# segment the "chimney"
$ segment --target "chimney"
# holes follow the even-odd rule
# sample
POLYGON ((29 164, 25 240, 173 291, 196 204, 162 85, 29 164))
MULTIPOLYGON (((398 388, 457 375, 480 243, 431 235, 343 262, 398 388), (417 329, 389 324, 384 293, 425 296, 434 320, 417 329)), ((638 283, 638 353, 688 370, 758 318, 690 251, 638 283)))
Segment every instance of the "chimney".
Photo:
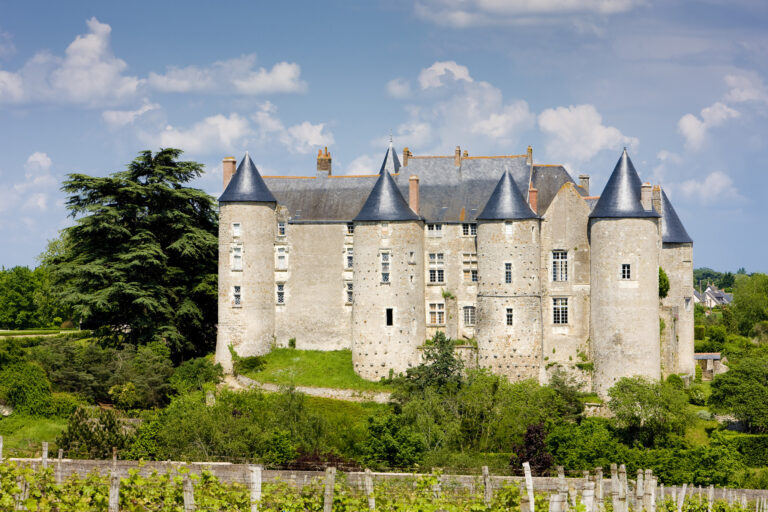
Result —
POLYGON ((469 155, 468 156, 468 152, 469 151, 465 150, 464 149, 462 158, 467 158, 469 155))
POLYGON ((402 166, 407 166, 409 157, 413 155, 410 152, 408 147, 403 148, 403 159, 402 166))
POLYGON ((317 175, 327 177, 332 174, 332 161, 331 156, 326 147, 325 146, 324 150, 318 150, 317 163, 317 175))
POLYGON ((538 214, 538 190, 531 185, 529 189, 529 204, 531 208, 534 213, 538 214))
POLYGON ((579 185, 585 192, 588 197, 589 194, 589 190, 590 176, 586 174, 580 174, 579 177, 579 185))
POLYGON ((647 211, 651 210, 652 206, 652 188, 650 183, 646 182, 642 184, 641 193, 641 201, 643 208, 647 211))
POLYGON ((232 177, 236 171, 236 159, 233 157, 226 157, 222 160, 223 182, 223 189, 226 189, 232 177))
POLYGON ((409 206, 414 213, 419 214, 419 178, 415 175, 411 175, 409 179, 409 206))
POLYGON ((533 164, 532 150, 532 146, 529 145, 527 149, 527 155, 526 164, 530 166, 533 164))
POLYGON ((660 185, 654 185, 652 193, 652 201, 653 207, 657 213, 662 214, 661 203, 661 189, 660 185))
POLYGON ((460 146, 456 146, 454 161, 455 166, 458 167, 461 165, 461 150, 460 146))

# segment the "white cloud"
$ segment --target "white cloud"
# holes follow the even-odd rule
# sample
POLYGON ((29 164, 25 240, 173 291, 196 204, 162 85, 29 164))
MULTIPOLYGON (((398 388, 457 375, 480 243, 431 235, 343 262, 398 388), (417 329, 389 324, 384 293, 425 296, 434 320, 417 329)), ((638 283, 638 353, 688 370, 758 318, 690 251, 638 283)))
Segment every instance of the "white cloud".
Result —
POLYGON ((552 108, 543 111, 538 118, 539 129, 547 136, 546 150, 549 157, 563 161, 567 159, 578 164, 585 163, 603 150, 608 149, 618 150, 623 146, 636 146, 640 143, 637 138, 624 135, 618 128, 604 125, 602 117, 594 106, 589 104, 552 108))
POLYGON ((387 91, 390 96, 394 98, 400 99, 407 98, 411 96, 411 91, 410 82, 407 80, 399 78, 395 78, 387 83, 387 91))
POLYGON ((12 40, 12 36, 7 32, 0 31, 0 57, 6 57, 12 55, 16 53, 16 49, 14 44, 12 40))
POLYGON ((17 210, 43 212, 49 209, 49 197, 58 189, 58 182, 50 172, 52 165, 52 159, 44 152, 34 152, 27 159, 24 165, 24 180, 7 187, 0 187, 0 212, 17 210))
POLYGON ((724 80, 729 89, 725 97, 726 101, 737 103, 754 101, 768 104, 768 89, 761 78, 755 73, 746 73, 738 75, 727 75, 724 80))
POLYGON ((111 128, 118 128, 133 123, 135 119, 150 111, 161 108, 159 105, 150 103, 144 103, 141 107, 135 110, 109 110, 102 112, 102 118, 111 128))
POLYGON ((150 73, 147 80, 149 86, 159 91, 183 93, 192 92, 207 92, 236 93, 251 95, 274 93, 298 93, 307 91, 307 84, 300 78, 301 70, 299 64, 286 62, 278 62, 269 70, 263 67, 254 69, 257 59, 255 53, 236 58, 215 62, 208 67, 191 66, 183 67, 169 67, 165 74, 150 73))
POLYGON ((41 101, 78 103, 93 106, 119 103, 134 96, 142 82, 138 77, 124 75, 127 65, 124 61, 114 56, 109 46, 111 27, 93 17, 86 21, 89 31, 85 35, 80 35, 67 47, 64 57, 57 57, 46 51, 39 52, 25 63, 18 72, 0 71, 0 102, 11 103, 23 103, 41 101))
POLYGON ((459 81, 472 82, 473 80, 469 74, 468 68, 458 64, 454 61, 445 61, 441 62, 436 62, 431 66, 422 70, 418 76, 419 83, 422 89, 435 88, 443 86, 443 77, 450 73, 452 76, 453 80, 459 81))
POLYGON ((485 25, 523 24, 542 23, 554 18, 574 22, 574 15, 609 15, 628 11, 647 2, 643 0, 420 0, 415 7, 417 16, 437 24, 461 28, 465 27, 485 25))
POLYGON ((334 141, 334 136, 326 127, 324 123, 313 124, 307 121, 286 128, 283 123, 276 115, 277 109, 271 102, 266 102, 261 105, 259 110, 252 116, 257 125, 259 142, 266 143, 272 140, 277 140, 287 147, 291 151, 297 153, 308 153, 319 147, 332 145, 334 141))
POLYGON ((713 127, 723 124, 727 119, 739 117, 740 113, 724 104, 720 102, 717 102, 712 105, 703 109, 700 114, 700 118, 692 114, 685 114, 678 122, 678 131, 684 136, 686 140, 685 144, 688 149, 695 151, 700 150, 704 144, 708 130, 713 127))
POLYGON ((52 161, 46 153, 42 152, 33 152, 28 158, 25 164, 26 175, 28 178, 38 174, 47 173, 52 165, 52 161))
MULTIPOLYGON (((367 155, 361 155, 351 161, 347 166, 345 172, 347 174, 374 174, 378 172, 381 164, 381 161, 377 164, 374 156, 366 154, 367 155)), ((383 154, 380 158, 383 158, 383 154)))
POLYGON ((672 184, 668 187, 678 191, 686 199, 698 202, 707 202, 713 200, 723 201, 724 200, 733 200, 744 201, 745 199, 740 193, 734 185, 732 180, 728 175, 721 171, 714 171, 708 175, 703 179, 691 179, 678 184, 672 184))
POLYGON ((227 116, 221 114, 208 117, 196 123, 190 128, 185 130, 175 128, 169 125, 159 134, 155 136, 143 135, 147 143, 155 143, 159 140, 160 146, 179 148, 189 153, 203 154, 212 152, 231 151, 243 149, 243 145, 247 136, 252 133, 247 119, 233 113, 227 116))

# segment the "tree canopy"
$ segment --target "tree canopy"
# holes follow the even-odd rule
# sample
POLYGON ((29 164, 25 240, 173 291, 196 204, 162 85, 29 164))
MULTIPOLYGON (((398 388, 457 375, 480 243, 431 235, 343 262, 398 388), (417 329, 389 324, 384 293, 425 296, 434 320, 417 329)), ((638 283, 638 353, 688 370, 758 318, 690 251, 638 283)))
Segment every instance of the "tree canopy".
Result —
POLYGON ((712 384, 712 393, 709 399, 709 405, 714 411, 724 413, 732 413, 735 417, 744 422, 749 430, 753 432, 764 433, 768 432, 768 355, 741 358, 730 363, 728 372, 716 376, 712 384))
POLYGON ((144 151, 123 171, 104 177, 70 173, 61 188, 68 194, 67 207, 76 224, 63 230, 60 244, 43 256, 43 260, 51 269, 57 295, 64 304, 72 307, 75 315, 94 328, 98 338, 105 344, 119 345, 124 343, 140 345, 155 341, 165 342, 176 360, 210 351, 215 343, 217 287, 217 215, 213 198, 201 190, 185 185, 202 174, 200 163, 177 160, 182 152, 176 149, 162 149, 156 153, 144 151))

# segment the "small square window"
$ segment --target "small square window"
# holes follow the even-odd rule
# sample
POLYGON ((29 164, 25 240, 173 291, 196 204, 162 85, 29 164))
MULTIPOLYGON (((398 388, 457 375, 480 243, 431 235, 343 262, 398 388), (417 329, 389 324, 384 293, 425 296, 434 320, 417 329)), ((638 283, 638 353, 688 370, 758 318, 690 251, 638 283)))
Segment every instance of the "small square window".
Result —
POLYGON ((354 233, 354 223, 350 222, 349 221, 346 225, 346 234, 351 235, 355 234, 354 233))
POLYGON ((390 252, 380 252, 381 277, 381 282, 386 283, 390 282, 390 252))
POLYGON ((277 227, 277 235, 282 237, 286 235, 286 223, 284 222, 278 222, 277 227))
POLYGON ((685 311, 689 312, 691 309, 691 297, 685 297, 685 311))
POLYGON ((512 264, 510 263, 505 263, 504 276, 505 283, 509 284, 512 283, 512 264))
POLYGON ((352 304, 354 299, 353 292, 353 282, 349 281, 345 283, 346 299, 347 304, 352 304))
POLYGON ((386 325, 389 326, 393 326, 394 324, 394 320, 393 309, 391 308, 387 308, 386 311, 386 325))
POLYGON ((441 325, 445 324, 445 303, 429 303, 429 323, 433 325, 441 325))
POLYGON ((553 324, 568 324, 568 298, 553 298, 553 324))
POLYGON ((513 324, 514 317, 513 316, 513 308, 506 308, 506 313, 505 317, 507 326, 512 326, 513 324))
POLYGON ((233 247, 232 268, 233 271, 242 271, 242 247, 233 247))
POLYGON ((353 248, 351 247, 346 248, 346 253, 345 268, 350 270, 353 269, 354 259, 353 248))
POLYGON ((232 233, 233 237, 240 237, 241 235, 241 225, 238 221, 238 223, 233 223, 232 226, 232 233))
POLYGON ((276 286, 276 302, 280 305, 285 304, 285 285, 282 283, 278 283, 276 286))
POLYGON ((465 306, 463 309, 464 325, 468 327, 474 326, 476 322, 476 310, 474 306, 465 306))
POLYGON ((462 224, 462 235, 465 236, 476 236, 477 234, 477 224, 471 223, 466 223, 462 224))
POLYGON ((442 231, 443 224, 427 224, 427 232, 429 237, 441 237, 443 236, 442 231))
POLYGON ((241 286, 234 286, 233 289, 233 305, 238 306, 242 305, 241 304, 241 286))
POLYGON ((277 250, 277 270, 287 270, 287 251, 285 247, 279 247, 275 250, 277 250))
POLYGON ((512 236, 514 233, 514 224, 511 222, 506 222, 505 225, 505 234, 508 236, 512 236))
POLYGON ((621 269, 621 279, 624 280, 630 280, 631 278, 631 265, 629 264, 622 264, 621 269))

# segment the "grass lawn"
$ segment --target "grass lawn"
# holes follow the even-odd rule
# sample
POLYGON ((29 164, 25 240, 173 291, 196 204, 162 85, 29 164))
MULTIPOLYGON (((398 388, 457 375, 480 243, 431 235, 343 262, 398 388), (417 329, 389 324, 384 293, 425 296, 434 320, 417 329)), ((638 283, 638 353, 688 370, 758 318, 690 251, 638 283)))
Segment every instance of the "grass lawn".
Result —
POLYGON ((6 330, 0 330, 0 337, 30 336, 35 335, 49 335, 70 332, 75 332, 75 329, 45 328, 38 328, 36 329, 6 330))
POLYGON ((64 430, 68 420, 60 418, 43 418, 14 415, 0 419, 0 433, 3 437, 3 457, 30 457, 39 456, 42 450, 41 445, 43 441, 49 442, 49 456, 54 457, 56 453, 55 439, 60 432, 64 430))
POLYGON ((351 389, 363 391, 386 391, 390 388, 379 382, 373 382, 362 379, 353 370, 351 350, 325 351, 301 350, 286 348, 276 348, 263 357, 265 364, 261 371, 250 372, 245 375, 260 382, 266 382, 285 385, 296 385, 345 389, 351 389))

